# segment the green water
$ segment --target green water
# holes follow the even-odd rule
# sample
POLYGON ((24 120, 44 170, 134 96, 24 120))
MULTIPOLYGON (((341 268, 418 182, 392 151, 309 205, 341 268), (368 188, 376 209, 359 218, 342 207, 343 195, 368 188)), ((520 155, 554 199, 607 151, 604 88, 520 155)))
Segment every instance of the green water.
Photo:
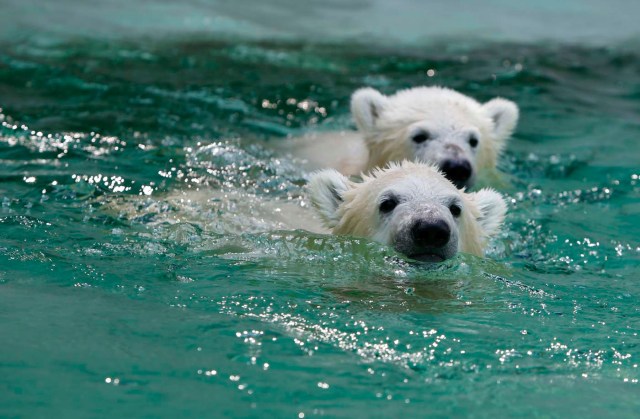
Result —
POLYGON ((523 43, 444 43, 422 48, 367 46, 345 43, 222 42, 193 37, 175 41, 5 40, 0 51, 0 333, 0 415, 8 417, 86 417, 124 415, 157 417, 258 416, 270 417, 351 416, 447 416, 632 417, 640 410, 640 277, 639 212, 640 54, 623 45, 605 48, 523 43), (369 84, 387 92, 420 84, 449 86, 482 100, 501 95, 520 104, 522 120, 501 164, 507 180, 501 189, 511 201, 505 229, 484 260, 463 255, 432 270, 408 264, 387 248, 361 240, 313 235, 302 231, 278 231, 237 213, 225 202, 178 202, 170 196, 199 188, 204 195, 222 190, 240 193, 243 199, 303 199, 308 174, 284 156, 272 154, 264 145, 306 130, 349 128, 348 97, 358 87, 369 84))

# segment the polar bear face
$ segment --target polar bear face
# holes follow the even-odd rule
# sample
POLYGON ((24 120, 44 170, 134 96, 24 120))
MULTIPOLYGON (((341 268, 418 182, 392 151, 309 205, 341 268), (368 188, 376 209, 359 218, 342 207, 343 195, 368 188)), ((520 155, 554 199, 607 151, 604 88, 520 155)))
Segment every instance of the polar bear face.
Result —
POLYGON ((473 186, 478 172, 495 169, 498 157, 517 123, 519 112, 517 106, 512 102, 498 97, 484 104, 453 90, 437 87, 419 87, 400 91, 391 96, 386 96, 371 88, 358 89, 352 96, 351 109, 357 126, 364 136, 369 152, 368 168, 382 167, 389 162, 406 160, 427 162, 435 165, 459 188, 473 186))
POLYGON ((458 189, 434 167, 429 165, 405 161, 400 164, 392 164, 387 168, 375 170, 360 183, 353 183, 333 169, 317 172, 310 181, 311 199, 323 222, 335 234, 351 235, 369 238, 394 247, 398 251, 414 259, 428 261, 441 261, 452 257, 460 251, 482 256, 487 239, 499 230, 506 211, 506 206, 500 194, 487 188, 474 193, 466 193, 458 189))

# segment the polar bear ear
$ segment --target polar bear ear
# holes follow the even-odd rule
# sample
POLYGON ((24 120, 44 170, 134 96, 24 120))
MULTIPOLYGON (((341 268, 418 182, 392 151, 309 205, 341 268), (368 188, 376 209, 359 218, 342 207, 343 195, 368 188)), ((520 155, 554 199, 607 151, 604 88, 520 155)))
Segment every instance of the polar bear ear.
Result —
POLYGON ((357 126, 361 131, 366 132, 373 130, 377 119, 388 104, 388 98, 373 88, 360 88, 352 95, 351 104, 351 111, 357 126))
POLYGON ((479 216, 477 220, 487 236, 493 236, 499 232, 505 216, 507 208, 506 204, 501 194, 491 189, 485 188, 477 192, 469 194, 479 210, 479 216))
POLYGON ((326 227, 331 229, 335 227, 340 220, 338 209, 343 202, 343 195, 349 188, 349 182, 347 178, 335 170, 331 169, 327 169, 315 173, 311 178, 309 185, 310 194, 312 203, 326 227))
POLYGON ((494 122, 494 133, 496 140, 503 141, 509 138, 516 126, 519 116, 519 110, 517 106, 514 102, 500 98, 495 98, 485 103, 483 106, 488 115, 494 122))

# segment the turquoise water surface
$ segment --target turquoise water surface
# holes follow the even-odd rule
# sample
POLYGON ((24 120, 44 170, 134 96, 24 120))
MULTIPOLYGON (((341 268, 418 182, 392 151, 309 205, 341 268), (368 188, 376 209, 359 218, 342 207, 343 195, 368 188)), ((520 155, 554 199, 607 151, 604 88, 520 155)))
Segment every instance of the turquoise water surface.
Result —
MULTIPOLYGON (((394 33, 394 42, 379 41, 390 29, 384 28, 365 39, 355 37, 366 25, 347 25, 364 15, 382 21, 387 11, 378 1, 341 6, 328 1, 325 12, 299 10, 288 1, 273 1, 264 25, 255 25, 260 9, 240 20, 249 7, 220 1, 219 31, 207 31, 206 21, 190 22, 185 16, 207 17, 200 1, 173 8, 161 0, 149 14, 167 21, 139 22, 116 0, 106 2, 95 11, 69 0, 53 11, 33 0, 0 4, 11 12, 0 38, 0 417, 102 417, 106 415, 160 417, 460 416, 633 417, 640 410, 640 200, 640 54, 631 24, 606 27, 609 15, 587 2, 584 11, 569 1, 559 13, 606 26, 545 33, 543 22, 557 14, 543 5, 523 15, 512 5, 508 26, 496 17, 480 26, 468 11, 452 23, 449 40, 432 40, 415 21, 394 33), (499 187, 511 203, 504 230, 484 259, 463 255, 430 269, 408 263, 388 248, 361 239, 332 237, 285 229, 254 216, 251 205, 266 199, 306 203, 305 187, 309 174, 290 158, 270 151, 270 144, 305 131, 350 128, 349 95, 366 84, 387 92, 422 84, 450 86, 483 101, 501 95, 519 104, 522 119, 501 165, 506 180, 499 187), (313 20, 338 16, 345 17, 332 28, 305 30, 313 20), (288 21, 301 15, 299 26, 288 21)), ((455 14, 455 5, 437 2, 437 11, 455 14)))

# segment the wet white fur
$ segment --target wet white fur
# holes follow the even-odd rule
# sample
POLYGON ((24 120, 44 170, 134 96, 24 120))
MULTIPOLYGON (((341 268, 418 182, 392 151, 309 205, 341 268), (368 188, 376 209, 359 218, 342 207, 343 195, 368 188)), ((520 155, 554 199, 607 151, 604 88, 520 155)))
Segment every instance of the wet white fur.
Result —
POLYGON ((451 241, 456 246, 453 250, 482 256, 489 238, 497 233, 503 221, 506 210, 506 205, 500 194, 490 189, 483 189, 474 193, 467 193, 456 188, 434 166, 404 161, 381 169, 377 169, 357 183, 351 181, 333 169, 322 170, 313 176, 309 186, 312 202, 324 224, 335 234, 365 237, 390 245, 398 243, 398 235, 406 233, 408 225, 417 217, 443 219, 451 228, 451 241), (380 200, 389 194, 399 197, 401 202, 389 216, 382 216, 379 210, 380 200), (461 216, 455 219, 448 208, 454 202, 462 208, 461 216))
POLYGON ((453 90, 439 87, 419 87, 399 91, 392 96, 386 96, 371 88, 358 89, 352 96, 351 107, 352 114, 369 150, 369 157, 366 170, 382 166, 391 161, 411 160, 437 164, 449 155, 452 147, 460 152, 460 156, 469 160, 474 171, 495 169, 498 158, 517 123, 519 114, 517 106, 512 102, 505 99, 496 98, 484 104, 453 90), (429 132, 430 139, 422 144, 415 144, 411 139, 414 134, 421 131, 429 132), (472 134, 479 140, 477 148, 470 147, 469 139, 472 134))
POLYGON ((359 132, 318 132, 280 142, 277 147, 287 151, 292 155, 302 159, 308 169, 333 168, 346 175, 358 175, 389 163, 405 160, 426 162, 438 165, 454 152, 471 163, 474 174, 485 175, 495 171, 498 159, 517 123, 519 114, 517 104, 498 97, 483 104, 454 90, 438 87, 419 87, 399 91, 387 97, 373 88, 361 88, 352 95, 351 111, 359 132), (419 130, 427 130, 432 138, 421 144, 415 144, 411 138, 419 130), (477 148, 470 147, 469 134, 475 134, 479 141, 477 148))

